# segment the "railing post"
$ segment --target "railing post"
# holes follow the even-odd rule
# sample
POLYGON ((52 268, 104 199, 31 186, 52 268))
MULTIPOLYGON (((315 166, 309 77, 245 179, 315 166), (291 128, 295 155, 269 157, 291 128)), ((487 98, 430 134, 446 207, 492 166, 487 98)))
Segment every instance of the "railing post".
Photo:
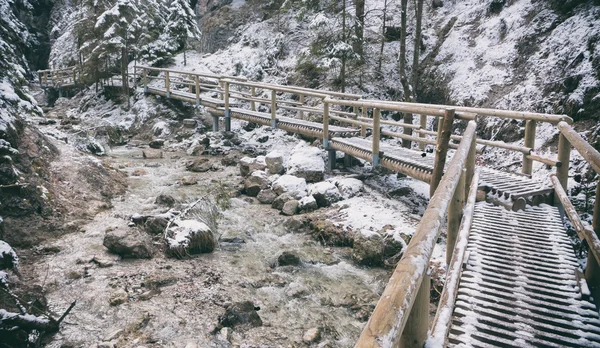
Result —
POLYGON ((276 106, 276 92, 277 91, 273 90, 271 92, 271 127, 276 128, 277 126, 276 106))
POLYGON ((165 71, 165 85, 167 99, 168 97, 169 99, 171 94, 170 89, 170 76, 169 71, 165 71))
MULTIPOLYGON (((251 111, 256 111, 256 102, 253 100, 250 101, 251 111)), ((252 86, 251 89, 251 98, 254 99, 256 95, 256 91, 254 86, 252 86)))
POLYGON ((194 79, 195 83, 195 91, 196 105, 199 106, 200 104, 200 93, 199 76, 197 75, 196 74, 194 79))
POLYGON ((411 311, 406 324, 402 333, 399 346, 403 348, 422 348, 427 338, 427 334, 429 326, 430 287, 430 276, 426 274, 424 276, 411 311))
POLYGON ((331 171, 336 168, 336 151, 330 147, 329 136, 329 108, 330 104, 323 100, 323 148, 327 151, 328 155, 328 170, 331 171))
MULTIPOLYGON (((536 121, 534 120, 527 120, 525 126, 524 147, 528 147, 533 149, 535 145, 536 121)), ((523 154, 523 163, 522 174, 532 175, 532 167, 533 161, 527 158, 527 154, 523 154)))
MULTIPOLYGON (((413 117, 412 113, 405 113, 404 116, 404 120, 403 118, 404 123, 411 124, 413 123, 413 117)), ((412 144, 411 140, 406 139, 402 139, 402 143, 404 148, 411 148, 412 144)), ((413 132, 412 128, 406 127, 404 127, 403 132, 403 134, 407 135, 412 136, 413 132)))
MULTIPOLYGON (((304 94, 300 94, 299 97, 299 102, 301 103, 300 108, 302 108, 304 104, 305 100, 305 96, 304 94)), ((298 110, 298 117, 299 119, 303 119, 303 112, 302 110, 298 110)))
POLYGON ((372 162, 373 168, 377 167, 380 163, 379 153, 380 153, 380 109, 378 108, 373 108, 373 131, 372 138, 373 136, 372 151, 372 162))
POLYGON ((230 84, 226 81, 224 81, 224 93, 225 123, 225 131, 231 131, 231 120, 230 115, 229 98, 230 100, 229 92, 230 84))
MULTIPOLYGON (((366 137, 366 126, 362 125, 361 126, 361 130, 360 134, 362 138, 366 137)), ((368 109, 367 108, 363 106, 362 109, 362 116, 365 118, 367 118, 368 115, 367 114, 368 109)))
MULTIPOLYGON (((189 93, 194 93, 193 88, 194 90, 195 84, 194 85, 190 84, 188 84, 188 87, 189 93)), ((193 79, 189 78, 192 75, 187 75, 188 77, 187 81, 188 79, 188 81, 193 79)))
MULTIPOLYGON (((420 125, 421 129, 426 130, 427 126, 427 115, 421 114, 420 117, 420 125)), ((421 142, 420 144, 419 142, 419 148, 421 151, 425 150, 425 143, 421 142)), ((426 137, 426 134, 422 133, 419 133, 419 137, 424 138, 426 137)))
POLYGON ((430 197, 432 197, 443 175, 445 166, 447 153, 451 136, 455 112, 455 109, 446 109, 441 128, 438 126, 438 134, 440 134, 437 139, 436 152, 433 171, 430 184, 430 197))
POLYGON ((148 91, 148 86, 147 69, 144 68, 142 73, 143 75, 144 92, 147 93, 148 91))
POLYGON ((48 71, 45 71, 44 74, 44 85, 46 85, 47 87, 48 83, 48 71))
POLYGON ((468 186, 465 184, 466 178, 466 169, 463 169, 462 173, 452 199, 448 207, 448 212, 446 258, 446 263, 449 265, 451 261, 454 250, 463 213, 462 213, 466 198, 465 193, 465 189, 468 186))
POLYGON ((558 159, 562 164, 561 166, 556 168, 556 175, 563 188, 567 191, 568 175, 570 164, 570 157, 571 145, 568 139, 561 133, 559 134, 558 151, 558 159))
MULTIPOLYGON (((221 88, 222 90, 224 86, 223 84, 223 81, 219 81, 219 84, 221 88)), ((224 99, 224 95, 222 94, 221 93, 221 98, 219 98, 223 100, 224 99)))
MULTIPOLYGON (((590 285, 598 290, 600 283, 600 267, 594 256, 592 252, 588 250, 587 265, 585 271, 585 276, 586 280, 590 285)), ((593 214, 592 227, 595 233, 600 237, 600 178, 596 187, 596 193, 593 214)), ((594 295, 598 295, 595 292, 594 295)))
POLYGON ((470 186, 474 176, 477 152, 476 151, 476 144, 477 136, 475 133, 470 149, 469 154, 466 161, 465 193, 465 197, 468 197, 470 186))
POLYGON ((76 72, 74 68, 73 70, 73 85, 77 84, 76 83, 76 72))

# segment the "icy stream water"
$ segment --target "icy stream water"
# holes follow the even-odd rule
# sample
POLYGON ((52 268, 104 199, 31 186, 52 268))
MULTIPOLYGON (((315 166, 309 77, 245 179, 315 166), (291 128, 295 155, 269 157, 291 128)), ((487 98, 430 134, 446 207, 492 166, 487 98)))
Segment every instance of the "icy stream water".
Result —
MULTIPOLYGON (((143 159, 141 148, 114 148, 104 162, 131 174, 135 170, 146 171, 141 176, 129 176, 129 189, 125 195, 114 200, 112 208, 99 214, 78 233, 68 234, 52 244, 61 250, 56 254, 44 256, 36 269, 38 279, 43 279, 52 309, 59 313, 76 299, 77 305, 49 347, 90 347, 99 342, 111 339, 120 347, 185 347, 190 341, 201 347, 273 347, 302 345, 302 336, 306 330, 315 327, 321 328, 323 342, 328 341, 331 347, 351 347, 359 335, 389 276, 390 270, 357 267, 350 259, 350 249, 323 247, 307 234, 289 232, 283 224, 287 219, 269 206, 248 202, 241 198, 233 198, 220 223, 219 233, 229 236, 239 236, 246 241, 237 247, 223 247, 215 252, 184 260, 167 258, 158 252, 152 260, 122 260, 108 253, 102 242, 106 229, 110 227, 124 228, 132 214, 157 214, 167 211, 153 203, 158 194, 169 194, 180 200, 193 200, 203 196, 219 182, 234 184, 240 180, 237 167, 225 167, 220 171, 196 174, 185 171, 185 160, 190 159, 183 153, 166 152, 163 159, 143 159), (246 300, 253 301, 263 322, 263 326, 246 330, 234 329, 230 344, 211 334, 226 304, 246 300), (303 261, 300 266, 273 267, 279 253, 285 250, 297 251, 303 261), (120 289, 127 291, 130 300, 118 306, 109 306, 110 295, 120 289), (198 185, 182 186, 177 182, 186 176, 197 176, 198 185), (91 261, 93 257, 113 263, 110 267, 100 267, 91 261)), ((220 162, 220 156, 210 160, 220 162)))

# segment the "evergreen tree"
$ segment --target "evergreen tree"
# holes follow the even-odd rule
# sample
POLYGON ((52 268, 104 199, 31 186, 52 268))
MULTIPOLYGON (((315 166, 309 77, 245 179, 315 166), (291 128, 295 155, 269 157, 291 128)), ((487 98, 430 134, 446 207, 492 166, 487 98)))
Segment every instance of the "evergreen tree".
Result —
POLYGON ((177 43, 178 49, 183 49, 184 55, 184 65, 187 65, 186 56, 186 50, 190 40, 198 40, 200 37, 200 31, 196 21, 194 12, 190 6, 188 0, 173 0, 170 5, 169 9, 168 28, 167 27, 169 33, 177 43))

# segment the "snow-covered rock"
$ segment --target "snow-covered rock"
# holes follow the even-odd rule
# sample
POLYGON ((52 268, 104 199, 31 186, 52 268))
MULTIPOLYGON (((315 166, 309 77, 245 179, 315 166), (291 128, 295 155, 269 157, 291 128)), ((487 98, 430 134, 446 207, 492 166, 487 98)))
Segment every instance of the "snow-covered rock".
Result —
POLYGON ((343 198, 346 199, 351 198, 357 195, 364 190, 364 185, 362 181, 357 179, 351 178, 333 178, 335 179, 327 180, 336 185, 343 198))
POLYGON ((267 175, 264 171, 259 170, 252 172, 252 174, 246 178, 244 182, 245 192, 248 196, 256 197, 262 189, 266 188, 269 184, 267 175))
POLYGON ((167 123, 163 121, 158 121, 160 122, 155 123, 152 128, 152 131, 155 136, 166 136, 170 134, 171 132, 169 127, 167 123))
POLYGON ((293 199, 286 202, 282 208, 281 212, 285 215, 290 216, 295 215, 298 211, 299 204, 298 200, 293 199))
POLYGON ((216 245, 216 239, 210 228, 203 222, 195 220, 181 220, 177 219, 172 224, 168 231, 168 235, 166 239, 169 254, 178 257, 183 257, 192 254, 212 252, 216 245))
MULTIPOLYGON (((1 240, 0 241, 0 270, 6 269, 10 269, 14 268, 18 266, 19 260, 17 255, 13 248, 7 243, 1 240)), ((0 223, 2 220, 0 217, 0 223)))
POLYGON ((294 148, 290 157, 287 163, 287 174, 294 175, 306 179, 307 182, 318 182, 323 180, 325 169, 325 163, 323 159, 321 150, 315 147, 310 147, 304 143, 300 143, 294 148))
POLYGON ((305 178, 301 178, 291 175, 286 175, 281 176, 273 182, 272 186, 274 191, 280 195, 286 192, 297 192, 296 197, 300 198, 306 196, 308 188, 305 178))
POLYGON ((310 212, 315 210, 319 208, 317 202, 313 196, 308 196, 300 199, 298 208, 300 212, 310 212))
POLYGON ((283 161, 283 155, 280 153, 275 151, 266 155, 265 159, 267 168, 270 174, 283 174, 284 170, 283 161))
POLYGON ((248 157, 244 157, 240 160, 239 164, 240 168, 240 174, 244 177, 257 170, 265 170, 266 168, 265 156, 259 156, 255 158, 248 157))
POLYGON ((326 207, 341 200, 342 196, 338 188, 333 183, 325 181, 326 182, 321 182, 311 185, 309 191, 309 195, 313 197, 316 201, 319 207, 326 207))

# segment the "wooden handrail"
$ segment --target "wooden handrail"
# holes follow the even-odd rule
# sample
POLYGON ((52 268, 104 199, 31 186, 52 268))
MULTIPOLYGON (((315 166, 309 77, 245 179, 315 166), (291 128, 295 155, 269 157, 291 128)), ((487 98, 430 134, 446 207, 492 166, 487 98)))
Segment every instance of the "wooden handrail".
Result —
POLYGON ((312 92, 304 90, 299 89, 294 86, 286 86, 273 84, 269 84, 256 82, 252 82, 236 81, 228 79, 224 79, 223 81, 227 81, 231 84, 248 87, 253 87, 261 89, 265 89, 273 91, 283 92, 296 94, 300 93, 305 95, 319 98, 323 99, 329 96, 326 93, 326 91, 318 92, 312 92))
POLYGON ((560 131, 580 154, 592 167, 596 172, 596 173, 600 174, 600 153, 591 145, 585 140, 581 136, 581 135, 574 130, 573 127, 566 122, 560 122, 556 125, 560 131))
POLYGON ((471 182, 465 207, 463 211, 463 217, 460 226, 459 231, 454 250, 446 275, 446 279, 432 326, 430 337, 427 342, 426 347, 435 348, 443 346, 450 326, 454 305, 458 290, 458 286, 469 238, 475 206, 480 174, 479 169, 476 169, 471 182))
POLYGON ((424 277, 427 271, 429 262, 449 205, 456 189, 462 172, 465 167, 475 134, 476 128, 476 121, 469 121, 464 137, 450 163, 415 232, 402 258, 397 265, 376 307, 363 330, 355 347, 390 347, 398 345, 412 308, 424 277))

